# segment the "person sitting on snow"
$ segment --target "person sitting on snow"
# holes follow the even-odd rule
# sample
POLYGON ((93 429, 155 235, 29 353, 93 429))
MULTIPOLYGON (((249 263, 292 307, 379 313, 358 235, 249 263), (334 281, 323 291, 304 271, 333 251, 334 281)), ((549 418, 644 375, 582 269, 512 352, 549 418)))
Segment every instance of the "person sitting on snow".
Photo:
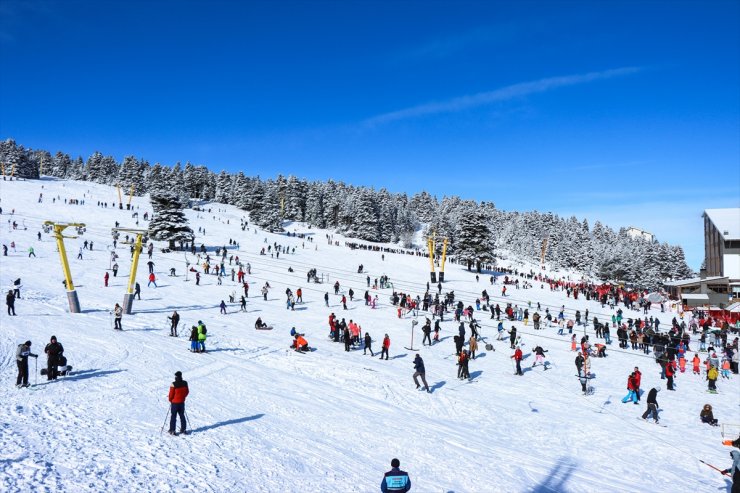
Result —
POLYGON ((267 327, 267 324, 262 321, 260 316, 258 318, 255 323, 255 329, 263 329, 267 327))
POLYGON ((296 351, 300 351, 305 352, 309 351, 309 347, 307 342, 303 336, 299 334, 295 334, 295 339, 293 345, 293 346, 296 351))

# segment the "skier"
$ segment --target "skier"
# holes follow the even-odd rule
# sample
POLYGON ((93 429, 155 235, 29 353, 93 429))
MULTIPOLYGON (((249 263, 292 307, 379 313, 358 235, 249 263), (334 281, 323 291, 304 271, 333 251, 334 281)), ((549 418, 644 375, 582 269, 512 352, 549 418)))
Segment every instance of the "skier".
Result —
POLYGON ((123 310, 121 306, 117 303, 116 302, 114 309, 114 330, 122 330, 121 322, 122 318, 123 310))
POLYGON ((411 482, 408 473, 399 469, 400 465, 399 459, 395 458, 391 462, 392 469, 385 473, 384 477, 381 483, 381 489, 382 493, 401 492, 408 492, 411 488, 411 482))
POLYGON ((171 333, 170 335, 174 337, 178 337, 177 330, 178 325, 179 323, 180 317, 176 310, 174 311, 172 315, 167 318, 172 321, 171 322, 171 333))
POLYGON ((224 300, 221 300, 220 307, 220 313, 223 314, 227 314, 226 308, 226 304, 224 300))
POLYGON ((141 295, 140 297, 141 289, 140 285, 137 281, 135 284, 135 286, 134 297, 138 297, 139 300, 141 300, 141 295))
POLYGON ((659 406, 657 402, 657 393, 661 390, 657 387, 654 387, 649 391, 647 399, 647 409, 643 415, 642 414, 642 419, 645 420, 652 415, 656 424, 660 423, 659 422, 658 409, 659 406))
POLYGON ((18 369, 18 373, 16 387, 20 388, 29 386, 28 379, 29 375, 28 362, 28 356, 36 358, 39 356, 30 352, 31 344, 32 344, 30 340, 18 345, 16 353, 16 360, 18 369))
POLYGON ((242 295, 240 299, 240 311, 242 311, 246 312, 246 300, 245 296, 242 295))
POLYGON ((371 353, 371 357, 375 357, 371 347, 372 342, 372 338, 367 331, 364 338, 364 347, 363 354, 365 354, 368 349, 371 353))
POLYGON ((47 355, 47 380, 56 380, 58 375, 57 368, 59 363, 59 359, 63 353, 64 349, 61 343, 58 343, 56 336, 51 336, 50 341, 46 346, 44 351, 47 355))
POLYGON ((116 263, 114 263, 112 267, 113 275, 113 277, 117 277, 117 273, 119 268, 119 265, 116 263))
POLYGON ((382 349, 380 357, 380 359, 383 359, 383 355, 385 355, 385 359, 387 360, 389 359, 389 355, 390 339, 387 333, 386 333, 383 340, 382 345, 382 349))
POLYGON ((32 255, 35 259, 36 256, 33 247, 29 247, 28 252, 28 257, 30 258, 32 255))
POLYGON ((170 412, 171 415, 169 431, 169 435, 176 435, 175 428, 178 414, 180 418, 180 427, 179 434, 187 434, 185 414, 185 401, 189 393, 188 382, 183 380, 181 370, 175 373, 175 379, 169 390, 168 399, 171 405, 170 412))
POLYGON ((519 346, 516 346, 515 354, 510 357, 510 358, 514 359, 516 363, 516 371, 515 375, 519 375, 522 376, 523 374, 521 367, 521 361, 523 358, 523 354, 519 346))
POLYGON ((712 365, 710 369, 707 372, 708 388, 708 392, 713 393, 717 393, 716 384, 719 374, 717 366, 712 365))
POLYGON ((148 261, 147 264, 149 271, 150 275, 151 274, 154 272, 153 269, 155 264, 151 261, 148 261))
POLYGON ((342 295, 341 301, 344 310, 347 310, 347 300, 345 295, 342 295))
POLYGON ((9 290, 6 296, 6 303, 7 307, 8 315, 16 316, 15 307, 14 309, 15 300, 15 296, 12 290, 9 290))
POLYGON ((533 369, 538 363, 541 363, 547 370, 547 367, 544 360, 545 357, 544 353, 549 352, 541 347, 539 345, 534 348, 535 358, 535 360, 532 366, 533 369))
POLYGON ((417 377, 421 377, 423 383, 426 391, 429 392, 429 388, 425 378, 425 369, 423 360, 419 354, 417 353, 413 362, 415 371, 413 375, 413 379, 417 389, 419 389, 420 385, 418 382, 417 377))
POLYGON ((157 287, 155 274, 150 272, 148 279, 148 288, 153 283, 155 287, 156 289, 157 287))

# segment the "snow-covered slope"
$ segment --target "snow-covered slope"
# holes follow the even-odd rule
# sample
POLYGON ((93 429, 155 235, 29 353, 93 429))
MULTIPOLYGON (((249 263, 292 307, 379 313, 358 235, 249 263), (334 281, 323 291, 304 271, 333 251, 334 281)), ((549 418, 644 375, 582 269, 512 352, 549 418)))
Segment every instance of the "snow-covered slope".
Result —
MULTIPOLYGON (((704 377, 679 374, 676 393, 666 391, 654 360, 635 351, 620 352, 614 343, 608 358, 593 360, 595 394, 581 395, 568 336, 558 336, 554 328, 540 331, 515 323, 523 335, 525 356, 537 343, 549 350, 550 372, 538 367, 515 377, 507 342, 496 341, 493 322, 480 312, 485 340, 471 365, 472 383, 457 380, 453 339, 458 325, 444 321, 440 344, 421 348, 432 394, 416 391, 412 380, 414 351, 410 351, 411 318, 398 319, 387 289, 369 291, 381 301, 375 310, 364 305, 365 274, 356 274, 360 263, 373 279, 388 274, 397 290, 422 295, 429 275, 427 258, 362 251, 328 244, 325 232, 293 224, 287 230, 310 235, 313 241, 239 228, 242 210, 210 203, 210 212, 186 211, 200 242, 214 248, 235 239, 241 247, 230 252, 251 265, 248 313, 239 313, 237 304, 229 304, 228 315, 219 314, 219 303, 242 289, 227 276, 220 287, 213 275, 203 275, 200 287, 185 277, 185 254, 154 252, 159 287, 146 287, 146 259, 138 267, 143 299, 134 302, 135 315, 123 316, 123 332, 113 332, 110 309, 122 301, 130 264, 127 245, 118 245, 120 273, 104 288, 102 278, 109 265, 110 228, 119 220, 122 227, 135 227, 131 212, 96 206, 98 201, 116 202, 116 189, 88 183, 45 180, 0 183, 2 243, 17 247, 0 260, 1 282, 7 292, 15 278, 23 279, 22 298, 16 302, 17 317, 0 314, 0 451, 0 491, 296 491, 376 492, 393 456, 411 476, 414 492, 567 491, 718 491, 727 485, 722 476, 697 460, 728 466, 727 448, 721 445, 720 429, 699 423, 701 405, 711 403, 720 422, 740 423, 738 379, 718 381, 719 394, 707 395, 704 377), (15 389, 15 348, 28 338, 40 353, 52 334, 58 337, 74 370, 71 376, 26 389, 15 389), (83 313, 68 314, 59 258, 50 235, 35 238, 44 220, 86 222, 86 235, 66 243, 83 313), (180 438, 159 434, 168 411, 167 390, 178 369, 191 386, 186 408, 194 433, 180 438), (628 374, 636 364, 643 372, 643 389, 660 386, 661 428, 638 419, 645 405, 622 404, 628 374), (375 359, 327 340, 329 313, 357 321, 374 338, 375 359), (207 354, 189 353, 188 328, 200 319, 208 325, 207 354), (303 332, 316 351, 302 355, 289 350, 291 326, 303 332), (345 312, 330 286, 337 280, 356 293, 345 312), (284 291, 302 287, 304 303, 286 311, 284 291), (276 242, 295 249, 295 254, 259 256, 260 249, 276 242), (175 309, 182 315, 180 338, 170 338, 167 317, 175 309), (377 359, 383 334, 391 336, 390 361, 377 359), (306 271, 315 267, 328 283, 306 284, 306 271), (93 251, 75 259, 84 238, 95 242, 93 251), (257 316, 275 327, 273 331, 255 331, 257 316), (265 302, 258 291, 267 280, 272 288, 265 302), (84 200, 84 205, 65 205, 64 198, 84 200), (324 307, 323 294, 329 291, 331 307, 324 307), (28 246, 35 248, 36 258, 27 258, 28 246), (169 268, 176 267, 177 277, 168 277, 169 268), (495 351, 484 350, 485 341, 493 344, 495 351)), ((535 286, 532 290, 510 290, 509 302, 586 310, 603 318, 611 315, 595 304, 535 286)), ((485 287, 498 303, 501 289, 455 265, 447 265, 445 287, 469 304, 485 287)), ((133 198, 139 215, 151 210, 146 198, 133 198)), ((666 327, 673 315, 655 312, 666 327)), ((422 335, 417 325, 413 348, 419 348, 422 335)))

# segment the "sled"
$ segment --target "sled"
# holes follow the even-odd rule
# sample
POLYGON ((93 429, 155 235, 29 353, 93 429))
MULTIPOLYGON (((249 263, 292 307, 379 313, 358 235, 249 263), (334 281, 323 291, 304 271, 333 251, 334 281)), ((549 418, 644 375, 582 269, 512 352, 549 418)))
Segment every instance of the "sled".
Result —
POLYGON ((272 330, 273 328, 273 326, 267 326, 265 327, 261 327, 257 328, 257 327, 254 329, 259 330, 272 330))

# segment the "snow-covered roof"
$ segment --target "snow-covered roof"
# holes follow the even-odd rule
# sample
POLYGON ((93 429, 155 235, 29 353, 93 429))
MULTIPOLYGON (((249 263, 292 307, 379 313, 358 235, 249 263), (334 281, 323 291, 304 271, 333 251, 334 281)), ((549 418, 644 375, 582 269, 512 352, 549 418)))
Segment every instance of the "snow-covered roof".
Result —
MULTIPOLYGON (((664 285, 667 286, 672 286, 679 287, 691 285, 698 284, 702 281, 700 277, 696 277, 690 279, 674 281, 665 282, 664 285)), ((706 283, 713 282, 719 280, 728 280, 728 277, 716 276, 712 276, 705 279, 706 283)))
POLYGON ((710 297, 706 294, 682 294, 682 299, 689 300, 695 300, 708 301, 710 297))
POLYGON ((735 302, 725 308, 726 311, 733 312, 740 312, 740 302, 735 302))
POLYGON ((724 240, 735 240, 740 239, 740 208, 723 208, 719 209, 706 209, 704 212, 720 233, 724 240))

